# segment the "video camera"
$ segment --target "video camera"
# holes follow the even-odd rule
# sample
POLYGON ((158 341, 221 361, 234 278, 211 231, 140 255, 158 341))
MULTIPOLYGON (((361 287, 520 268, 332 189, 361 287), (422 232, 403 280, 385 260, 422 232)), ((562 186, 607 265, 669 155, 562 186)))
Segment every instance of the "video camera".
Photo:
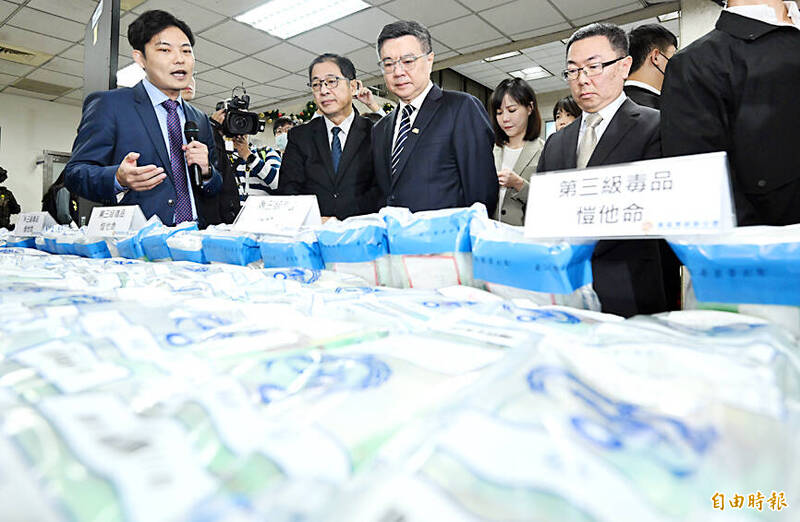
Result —
POLYGON ((232 91, 232 97, 217 103, 216 110, 225 109, 225 117, 223 123, 219 126, 225 136, 230 137, 242 135, 254 135, 265 130, 265 121, 260 119, 257 113, 248 112, 250 98, 247 94, 245 88, 236 86, 232 91), (241 89, 244 93, 240 96, 235 96, 236 89, 241 89))

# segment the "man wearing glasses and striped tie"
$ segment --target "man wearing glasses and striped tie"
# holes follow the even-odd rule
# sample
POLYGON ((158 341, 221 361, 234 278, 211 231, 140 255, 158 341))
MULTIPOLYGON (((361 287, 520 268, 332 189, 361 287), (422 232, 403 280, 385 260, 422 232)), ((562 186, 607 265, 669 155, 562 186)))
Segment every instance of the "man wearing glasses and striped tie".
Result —
POLYGON ((378 38, 377 47, 381 68, 388 89, 401 100, 398 108, 378 122, 373 129, 373 154, 376 179, 384 192, 386 205, 404 207, 417 211, 468 206, 476 202, 482 202, 492 216, 498 201, 498 184, 492 151, 494 136, 486 110, 476 98, 463 92, 443 91, 431 82, 430 75, 434 59, 429 31, 417 22, 401 21, 384 26, 378 38))

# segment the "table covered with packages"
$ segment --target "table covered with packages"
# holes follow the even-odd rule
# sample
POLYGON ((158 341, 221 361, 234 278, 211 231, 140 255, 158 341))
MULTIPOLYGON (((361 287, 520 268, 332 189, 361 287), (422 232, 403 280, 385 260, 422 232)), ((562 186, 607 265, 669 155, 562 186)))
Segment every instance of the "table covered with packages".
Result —
MULTIPOLYGON (((708 289, 727 276, 781 282, 776 289, 792 294, 798 271, 752 261, 752 251, 722 266, 719 244, 675 243, 673 247, 690 270, 699 255, 705 264, 693 271, 696 309, 628 319, 601 313, 591 286, 591 243, 537 243, 471 209, 426 214, 394 213, 330 224, 288 239, 243 235, 227 229, 201 231, 150 224, 136 234, 100 241, 75 230, 56 230, 36 238, 0 235, 0 521, 477 521, 797 521, 800 489, 800 346, 792 321, 798 297, 775 300, 739 282, 742 305, 702 306, 724 296, 708 289)), ((742 243, 782 259, 762 233, 742 243)))

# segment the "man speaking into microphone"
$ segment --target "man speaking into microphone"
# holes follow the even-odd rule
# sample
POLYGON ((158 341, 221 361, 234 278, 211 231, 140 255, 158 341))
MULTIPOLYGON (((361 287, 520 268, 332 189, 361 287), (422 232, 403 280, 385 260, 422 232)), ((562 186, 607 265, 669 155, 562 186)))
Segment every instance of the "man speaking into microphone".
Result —
POLYGON ((128 26, 128 37, 134 61, 145 70, 146 77, 134 87, 91 93, 84 102, 82 117, 70 160, 65 168, 66 187, 87 199, 106 204, 139 205, 147 218, 157 215, 167 226, 196 219, 203 226, 203 216, 198 214, 198 198, 208 198, 220 192, 222 177, 215 167, 216 157, 210 123, 205 115, 181 99, 181 91, 191 82, 194 65, 193 45, 195 39, 186 23, 163 11, 146 11, 128 26))

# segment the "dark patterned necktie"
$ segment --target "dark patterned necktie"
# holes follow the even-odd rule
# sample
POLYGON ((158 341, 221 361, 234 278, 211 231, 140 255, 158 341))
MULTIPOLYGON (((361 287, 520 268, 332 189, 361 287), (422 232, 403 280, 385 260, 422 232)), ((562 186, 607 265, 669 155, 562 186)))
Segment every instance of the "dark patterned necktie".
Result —
POLYGON ((169 154, 176 194, 175 215, 175 224, 193 220, 193 216, 188 188, 184 153, 182 149, 183 139, 179 116, 177 112, 178 101, 169 99, 161 103, 167 111, 167 127, 170 146, 169 154))
POLYGON ((331 145, 331 154, 334 172, 335 174, 338 170, 339 163, 342 155, 342 148, 340 139, 339 134, 342 129, 338 127, 333 127, 331 130, 333 137, 331 145))
POLYGON ((396 175, 396 170, 399 162, 400 156, 404 148, 404 144, 411 129, 410 117, 415 108, 409 104, 404 107, 398 134, 394 146, 391 158, 391 172, 392 176, 396 175))

